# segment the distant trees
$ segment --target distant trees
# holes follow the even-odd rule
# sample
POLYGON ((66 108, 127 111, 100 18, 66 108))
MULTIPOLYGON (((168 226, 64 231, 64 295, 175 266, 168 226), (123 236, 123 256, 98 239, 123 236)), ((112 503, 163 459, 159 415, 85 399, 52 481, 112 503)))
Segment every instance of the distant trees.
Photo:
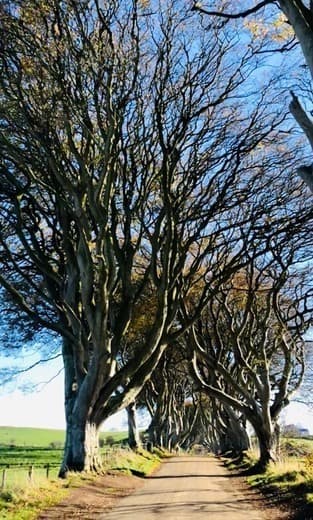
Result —
POLYGON ((38 325, 61 336, 65 378, 66 445, 60 476, 67 471, 98 468, 98 428, 106 417, 133 403, 168 346, 173 343, 197 320, 201 312, 235 271, 249 263, 250 248, 260 255, 268 250, 272 238, 284 240, 306 223, 310 210, 296 180, 286 183, 288 166, 296 160, 279 132, 286 115, 270 79, 260 81, 256 92, 256 64, 253 47, 244 51, 236 36, 212 23, 210 28, 195 30, 194 15, 183 3, 169 1, 154 10, 137 0, 104 3, 93 1, 16 0, 0 6, 0 256, 2 264, 0 283, 24 314, 38 325), (138 327, 143 298, 153 295, 146 326, 138 327), (178 321, 178 314, 196 290, 198 298, 183 322, 178 321), (135 338, 125 357, 123 350, 131 331, 135 338))
POLYGON ((185 353, 178 345, 173 344, 169 346, 163 355, 158 365, 143 388, 139 398, 140 402, 147 410, 151 418, 150 424, 148 428, 149 443, 171 450, 188 444, 194 440, 199 432, 197 428, 200 409, 198 405, 198 397, 188 370, 188 365, 185 353))
POLYGON ((203 403, 209 404, 201 407, 202 421, 207 429, 206 442, 209 448, 215 453, 227 453, 236 456, 241 456, 244 452, 250 448, 250 439, 247 430, 247 421, 244 415, 220 400, 210 396, 206 392, 206 401, 202 398, 203 403))

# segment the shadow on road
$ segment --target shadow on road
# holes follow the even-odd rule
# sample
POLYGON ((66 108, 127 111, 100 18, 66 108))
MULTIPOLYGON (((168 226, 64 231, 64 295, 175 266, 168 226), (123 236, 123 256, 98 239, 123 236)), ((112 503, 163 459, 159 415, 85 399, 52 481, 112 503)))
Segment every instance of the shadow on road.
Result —
POLYGON ((163 475, 147 476, 146 478, 147 480, 160 479, 167 479, 188 478, 214 478, 223 479, 236 478, 237 476, 238 475, 231 474, 223 476, 219 474, 186 474, 182 475, 171 475, 165 476, 167 475, 161 476, 163 475))

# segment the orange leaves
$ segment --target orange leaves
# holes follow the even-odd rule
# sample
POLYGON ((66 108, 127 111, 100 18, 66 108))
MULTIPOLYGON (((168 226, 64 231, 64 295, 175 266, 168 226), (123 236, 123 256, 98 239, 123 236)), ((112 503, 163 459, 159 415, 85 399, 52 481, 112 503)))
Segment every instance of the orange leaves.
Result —
POLYGON ((262 40, 266 38, 276 42, 282 43, 292 39, 294 33, 291 27, 287 22, 286 18, 281 11, 273 20, 269 21, 262 18, 253 18, 255 19, 246 18, 243 23, 245 28, 251 33, 253 39, 262 40))

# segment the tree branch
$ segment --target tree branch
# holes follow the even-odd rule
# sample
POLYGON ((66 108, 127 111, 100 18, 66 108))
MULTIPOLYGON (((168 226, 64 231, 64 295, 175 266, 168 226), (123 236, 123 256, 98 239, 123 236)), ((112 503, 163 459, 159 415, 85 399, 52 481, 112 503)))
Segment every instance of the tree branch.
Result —
POLYGON ((289 108, 291 113, 295 119, 306 135, 308 139, 312 149, 313 149, 313 121, 310 119, 301 105, 296 95, 291 91, 292 100, 289 105, 289 108))
MULTIPOLYGON (((313 151, 313 122, 308 116, 299 101, 296 95, 291 91, 292 100, 289 105, 290 111, 294 118, 305 134, 313 151)), ((313 164, 308 166, 304 165, 299 167, 297 170, 298 174, 308 186, 313 193, 313 164)))
POLYGON ((232 14, 233 13, 226 13, 218 11, 208 11, 205 9, 201 8, 201 3, 197 2, 194 3, 191 9, 191 10, 200 12, 204 14, 212 16, 216 16, 228 19, 234 19, 243 18, 258 11, 263 7, 270 4, 275 3, 271 0, 264 0, 252 8, 246 10, 241 12, 232 14))

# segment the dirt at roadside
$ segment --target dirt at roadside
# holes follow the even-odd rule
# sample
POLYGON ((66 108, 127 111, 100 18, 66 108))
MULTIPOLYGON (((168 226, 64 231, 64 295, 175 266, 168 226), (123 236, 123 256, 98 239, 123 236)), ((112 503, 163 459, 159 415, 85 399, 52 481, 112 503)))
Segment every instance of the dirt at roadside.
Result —
POLYGON ((71 490, 69 495, 63 501, 43 512, 38 516, 38 520, 69 520, 74 519, 95 520, 98 515, 110 510, 119 499, 131 493, 142 486, 144 481, 142 478, 120 474, 107 474, 86 485, 71 490))

